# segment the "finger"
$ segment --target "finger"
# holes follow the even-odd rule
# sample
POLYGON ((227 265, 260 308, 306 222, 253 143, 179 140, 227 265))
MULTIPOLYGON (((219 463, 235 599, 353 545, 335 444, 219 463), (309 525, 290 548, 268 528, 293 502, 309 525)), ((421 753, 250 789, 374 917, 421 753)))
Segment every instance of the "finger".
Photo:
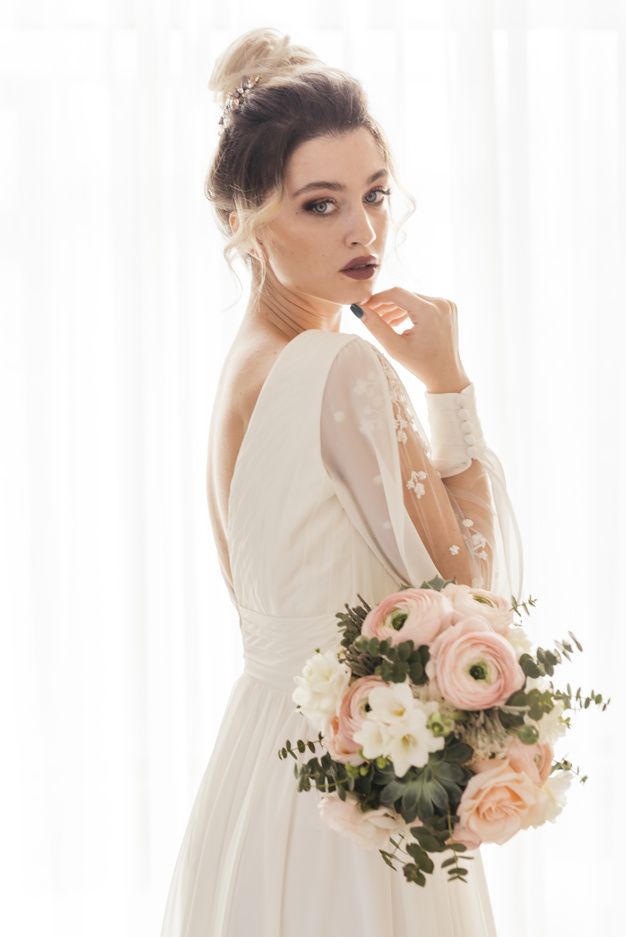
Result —
POLYGON ((404 322, 409 318, 406 312, 402 311, 398 311, 394 312, 384 312, 380 314, 389 325, 395 325, 399 323, 404 322))
POLYGON ((392 325, 388 324, 383 317, 374 310, 362 305, 363 315, 360 320, 365 326, 387 351, 395 358, 399 350, 398 343, 401 339, 400 335, 393 329, 392 325))
POLYGON ((417 324, 417 309, 420 305, 429 306, 436 304, 420 294, 407 290, 401 287, 393 287, 373 294, 366 303, 362 304, 364 309, 370 307, 374 309, 378 308, 380 305, 389 303, 394 305, 405 311, 414 324, 417 324))

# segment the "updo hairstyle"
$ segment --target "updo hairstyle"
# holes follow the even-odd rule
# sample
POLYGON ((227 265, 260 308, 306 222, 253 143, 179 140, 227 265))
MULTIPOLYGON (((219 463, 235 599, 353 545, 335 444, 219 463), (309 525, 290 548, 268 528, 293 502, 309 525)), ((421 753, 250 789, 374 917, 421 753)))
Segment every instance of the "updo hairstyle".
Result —
MULTIPOLYGON (((284 193, 284 174, 289 157, 300 144, 318 136, 338 136, 362 127, 369 131, 379 147, 383 164, 398 184, 393 159, 382 129, 369 113, 366 92, 357 80, 342 70, 328 66, 306 47, 291 43, 290 37, 272 28, 258 28, 245 33, 232 42, 216 61, 208 84, 221 108, 235 97, 235 105, 226 111, 224 124, 218 129, 219 142, 204 183, 204 194, 212 202, 219 226, 226 239, 224 257, 232 270, 232 256, 240 256, 250 271, 254 289, 260 293, 267 272, 266 261, 256 234, 277 214, 284 193), (260 78, 242 97, 236 93, 246 78, 253 79, 260 78), (229 218, 232 212, 236 217, 235 231, 231 229, 229 218)), ((400 186, 411 204, 410 215, 415 206, 414 199, 400 186)))

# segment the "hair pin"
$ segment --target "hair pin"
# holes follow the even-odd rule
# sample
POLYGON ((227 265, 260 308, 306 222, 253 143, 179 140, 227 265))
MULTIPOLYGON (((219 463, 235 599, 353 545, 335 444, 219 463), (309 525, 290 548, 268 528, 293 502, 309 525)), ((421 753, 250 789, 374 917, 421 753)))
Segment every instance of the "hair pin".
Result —
POLYGON ((235 89, 227 95, 223 108, 219 123, 224 128, 229 125, 231 112, 234 110, 239 110, 245 99, 246 93, 256 85, 261 76, 258 75, 253 78, 245 77, 240 87, 235 89))

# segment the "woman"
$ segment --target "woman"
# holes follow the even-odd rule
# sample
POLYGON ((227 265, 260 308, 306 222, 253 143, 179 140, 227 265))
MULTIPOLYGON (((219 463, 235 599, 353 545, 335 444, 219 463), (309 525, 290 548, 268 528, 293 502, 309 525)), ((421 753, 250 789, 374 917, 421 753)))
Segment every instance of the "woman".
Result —
POLYGON ((293 677, 316 647, 328 649, 337 643, 335 612, 362 594, 372 605, 404 583, 416 585, 437 575, 507 594, 521 590, 521 567, 512 583, 511 548, 517 530, 499 461, 485 444, 476 409, 474 387, 460 362, 455 304, 398 287, 373 293, 386 245, 393 161, 381 130, 368 113, 364 90, 353 78, 320 62, 313 54, 270 28, 245 33, 219 58, 209 84, 224 99, 220 141, 206 184, 228 242, 226 252, 239 252, 249 266, 253 287, 250 302, 224 366, 212 417, 208 465, 209 508, 224 578, 240 618, 245 670, 233 686, 217 739, 193 806, 170 887, 161 937, 303 937, 341 934, 446 937, 493 937, 495 929, 479 850, 475 851, 468 883, 452 883, 437 869, 422 889, 385 865, 377 850, 364 850, 321 821, 318 791, 298 792, 291 768, 277 756, 286 739, 303 736, 302 718, 292 700, 293 677), (339 331, 342 306, 349 305, 379 345, 425 384, 431 432, 430 442, 387 355, 365 337, 339 331), (410 326, 400 335, 393 326, 403 322, 410 326))

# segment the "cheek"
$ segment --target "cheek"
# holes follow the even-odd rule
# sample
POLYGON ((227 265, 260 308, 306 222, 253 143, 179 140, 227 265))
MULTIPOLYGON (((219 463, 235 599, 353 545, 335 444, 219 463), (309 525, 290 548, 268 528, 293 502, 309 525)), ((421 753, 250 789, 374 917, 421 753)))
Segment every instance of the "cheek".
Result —
POLYGON ((325 257, 328 253, 328 235, 324 236, 319 229, 296 218, 288 229, 273 232, 270 254, 275 271, 286 279, 291 275, 297 274, 300 278, 308 272, 313 272, 318 265, 324 262, 325 257))

